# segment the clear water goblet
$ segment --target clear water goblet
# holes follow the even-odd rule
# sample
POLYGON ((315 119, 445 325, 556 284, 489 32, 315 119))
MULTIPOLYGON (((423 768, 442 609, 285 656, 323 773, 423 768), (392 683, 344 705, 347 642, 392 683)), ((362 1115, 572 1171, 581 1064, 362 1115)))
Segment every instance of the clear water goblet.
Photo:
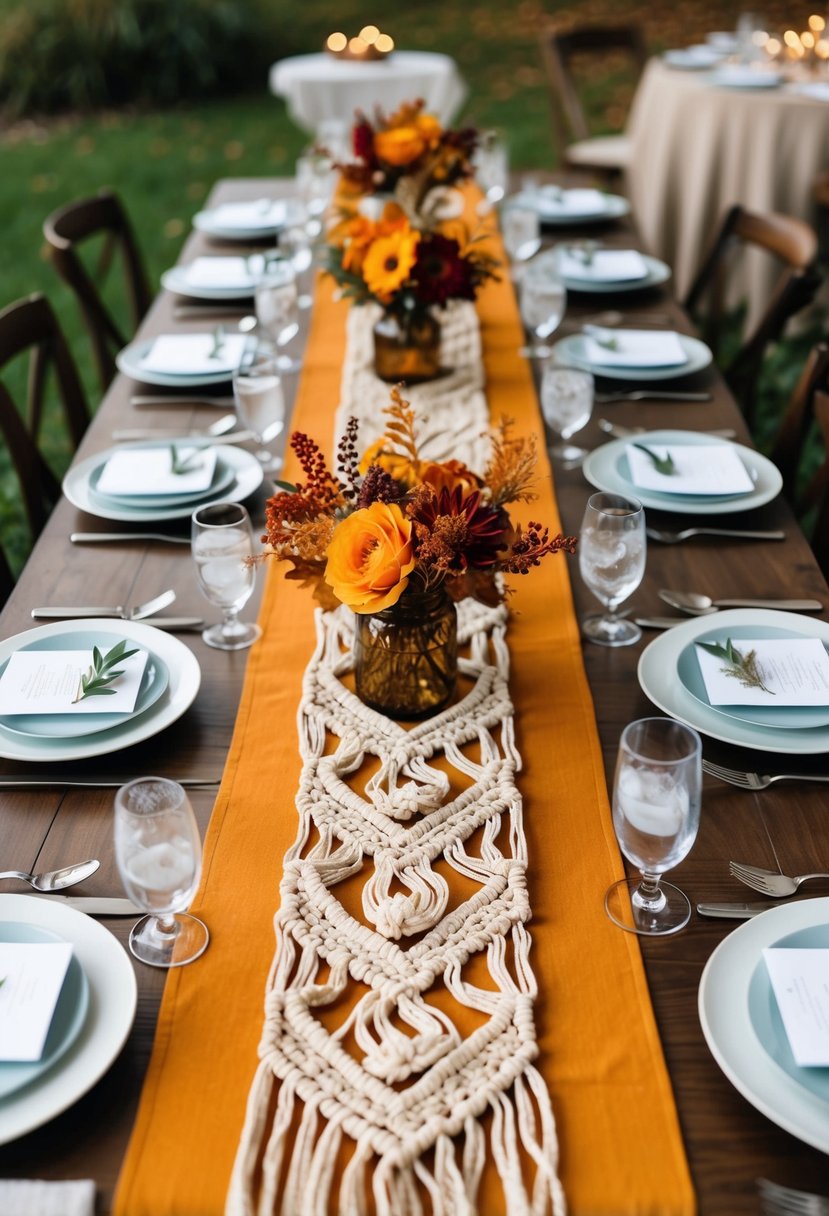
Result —
POLYGON ((581 630, 588 640, 602 645, 615 647, 635 643, 641 636, 641 629, 632 622, 617 615, 618 608, 638 587, 644 575, 646 556, 645 514, 640 502, 616 494, 603 492, 591 495, 585 511, 578 546, 580 574, 592 593, 605 607, 605 612, 584 617, 581 630))
POLYGON ((648 936, 674 934, 688 923, 691 912, 690 901, 678 887, 662 881, 662 875, 683 860, 696 840, 700 816, 702 777, 700 736, 694 729, 668 718, 647 718, 627 724, 620 739, 612 800, 613 825, 622 854, 640 870, 641 878, 625 879, 610 886, 604 899, 608 917, 626 931, 648 936))
MULTIPOLYGON (((252 432, 257 443, 266 444, 283 431, 286 409, 282 383, 276 359, 270 353, 258 353, 253 359, 244 361, 233 375, 232 384, 237 417, 240 427, 252 432)), ((268 472, 278 471, 282 463, 281 458, 262 446, 255 454, 268 472)))
MULTIPOLYGON (((264 336, 279 350, 288 345, 299 333, 299 306, 296 274, 290 258, 270 256, 266 258, 261 274, 255 285, 255 310, 258 327, 264 336)), ((286 354, 278 354, 278 369, 283 372, 299 371, 301 362, 286 354)))
POLYGON ((314 269, 314 252, 312 239, 305 227, 295 224, 281 231, 278 237, 279 252, 289 259, 294 271, 298 294, 297 302, 299 310, 308 310, 312 305, 312 292, 314 269))
POLYGON ((594 379, 591 373, 549 362, 545 365, 542 375, 540 395, 543 416, 549 429, 563 441, 550 447, 550 454, 570 467, 578 467, 587 454, 587 450, 566 442, 587 424, 592 414, 594 397, 594 379))
POLYGON ((520 305, 521 317, 531 336, 530 344, 522 347, 519 353, 526 358, 547 359, 554 351, 546 342, 560 325, 566 311, 567 297, 566 287, 556 267, 549 262, 528 268, 522 282, 520 305))
POLYGON ((201 637, 211 647, 226 650, 246 649, 262 635, 258 624, 240 622, 238 618, 239 611, 251 596, 255 583, 254 545, 250 518, 244 506, 236 503, 220 502, 205 505, 194 511, 191 520, 191 546, 200 587, 207 600, 222 610, 222 621, 204 630, 201 637))
POLYGON ((507 146, 502 135, 498 130, 491 129, 480 132, 478 146, 474 155, 474 162, 476 178, 486 198, 478 209, 485 213, 505 197, 509 182, 509 156, 507 146))
POLYGON ((201 847, 197 822, 185 790, 175 781, 157 777, 146 777, 130 781, 116 792, 114 807, 114 843, 116 860, 123 885, 130 899, 147 914, 133 926, 129 936, 129 947, 134 957, 151 966, 168 968, 191 963, 204 952, 209 941, 208 929, 201 920, 185 912, 198 886, 201 868, 201 847))
POLYGON ((511 263, 511 272, 514 279, 519 278, 523 269, 522 265, 535 255, 540 247, 540 219, 537 211, 516 201, 508 201, 501 210, 500 223, 503 242, 511 263))

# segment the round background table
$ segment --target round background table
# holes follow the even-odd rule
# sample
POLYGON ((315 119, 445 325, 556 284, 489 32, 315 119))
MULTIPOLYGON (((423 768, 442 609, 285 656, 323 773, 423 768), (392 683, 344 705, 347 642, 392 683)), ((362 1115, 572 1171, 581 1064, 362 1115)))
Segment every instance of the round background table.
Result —
POLYGON ((454 60, 442 53, 395 51, 383 60, 367 62, 339 59, 328 53, 310 54, 286 58, 274 64, 270 73, 270 89, 273 94, 285 98, 290 116, 301 127, 310 133, 316 133, 322 124, 334 122, 350 124, 357 108, 370 115, 376 105, 386 112, 393 110, 403 102, 423 98, 428 112, 436 114, 443 124, 449 123, 465 100, 467 89, 454 60))
MULTIPOLYGON (((785 84, 770 89, 724 88, 712 84, 709 73, 675 70, 656 59, 649 61, 633 102, 628 124, 632 155, 628 175, 628 188, 636 223, 649 252, 667 261, 673 268, 676 291, 683 297, 710 245, 725 210, 736 202, 758 212, 777 211, 815 222, 812 186, 818 171, 829 167, 829 99, 808 93, 809 85, 785 84)), ((739 263, 730 282, 730 302, 748 299, 750 323, 764 307, 778 272, 765 255, 751 253, 739 263)))

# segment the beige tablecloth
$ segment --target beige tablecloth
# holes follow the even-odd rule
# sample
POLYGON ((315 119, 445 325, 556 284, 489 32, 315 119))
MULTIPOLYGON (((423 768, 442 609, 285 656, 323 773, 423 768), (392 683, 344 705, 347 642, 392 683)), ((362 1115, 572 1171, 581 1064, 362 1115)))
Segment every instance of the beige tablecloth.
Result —
MULTIPOLYGON (((816 174, 829 166, 829 103, 797 92, 798 86, 788 84, 772 89, 743 89, 714 87, 707 72, 673 70, 655 58, 649 62, 633 102, 628 127, 633 149, 628 187, 636 221, 647 249, 673 266, 677 294, 684 296, 727 207, 738 202, 755 211, 779 211, 815 222, 811 188, 816 174)), ((774 264, 763 254, 752 254, 742 261, 732 280, 732 303, 748 299, 750 319, 762 310, 775 279, 774 264)))

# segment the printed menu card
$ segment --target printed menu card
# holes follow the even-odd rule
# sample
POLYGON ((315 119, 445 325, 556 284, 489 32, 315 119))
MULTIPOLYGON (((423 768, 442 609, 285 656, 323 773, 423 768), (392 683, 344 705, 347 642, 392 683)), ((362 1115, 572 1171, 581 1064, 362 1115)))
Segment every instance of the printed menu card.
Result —
POLYGON ((742 679, 725 658, 711 653, 698 644, 695 649, 710 704, 782 707, 829 706, 829 655, 820 639, 799 637, 783 639, 741 639, 736 635, 731 639, 717 639, 723 648, 729 640, 743 665, 756 669, 756 681, 742 679))
POLYGON ((803 1067, 829 1066, 829 949, 809 948, 771 948, 763 950, 766 966, 792 1053, 797 1064, 803 1067))
POLYGON ((4 1062, 34 1062, 41 1058, 55 1009, 72 955, 72 944, 67 942, 12 943, 0 942, 0 1059, 4 1062))
MULTIPOLYGON (((106 686, 112 693, 78 698, 81 690, 81 675, 87 673, 92 663, 92 647, 96 642, 91 632, 89 648, 84 650, 19 650, 12 655, 0 680, 0 714, 8 716, 24 715, 108 713, 130 713, 134 710, 149 652, 140 649, 134 654, 118 662, 116 670, 123 673, 106 686)), ((98 644, 103 654, 116 643, 98 644)))

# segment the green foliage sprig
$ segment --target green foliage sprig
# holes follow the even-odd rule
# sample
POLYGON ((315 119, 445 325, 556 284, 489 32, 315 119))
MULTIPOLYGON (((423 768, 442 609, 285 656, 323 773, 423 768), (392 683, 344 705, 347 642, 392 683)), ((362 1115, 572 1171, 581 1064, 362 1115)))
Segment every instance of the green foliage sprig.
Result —
POLYGON ((722 670, 726 676, 737 679, 745 688, 757 688, 771 695, 776 695, 773 691, 767 688, 762 679, 756 660, 756 652, 753 648, 745 655, 738 651, 729 637, 724 644, 697 642, 699 646, 707 652, 724 661, 725 665, 722 670))
POLYGON ((643 444, 635 442, 631 445, 646 454, 650 459, 655 469, 663 475, 671 475, 675 473, 675 464, 669 452, 666 450, 665 455, 661 456, 656 452, 643 444))
POLYGON ((127 640, 123 639, 103 656, 97 645, 93 647, 93 662, 85 676, 82 674, 78 694, 71 703, 75 704, 88 697, 115 694, 116 690, 105 686, 123 674, 123 670, 113 670, 119 663, 137 653, 137 648, 127 651, 127 640))

